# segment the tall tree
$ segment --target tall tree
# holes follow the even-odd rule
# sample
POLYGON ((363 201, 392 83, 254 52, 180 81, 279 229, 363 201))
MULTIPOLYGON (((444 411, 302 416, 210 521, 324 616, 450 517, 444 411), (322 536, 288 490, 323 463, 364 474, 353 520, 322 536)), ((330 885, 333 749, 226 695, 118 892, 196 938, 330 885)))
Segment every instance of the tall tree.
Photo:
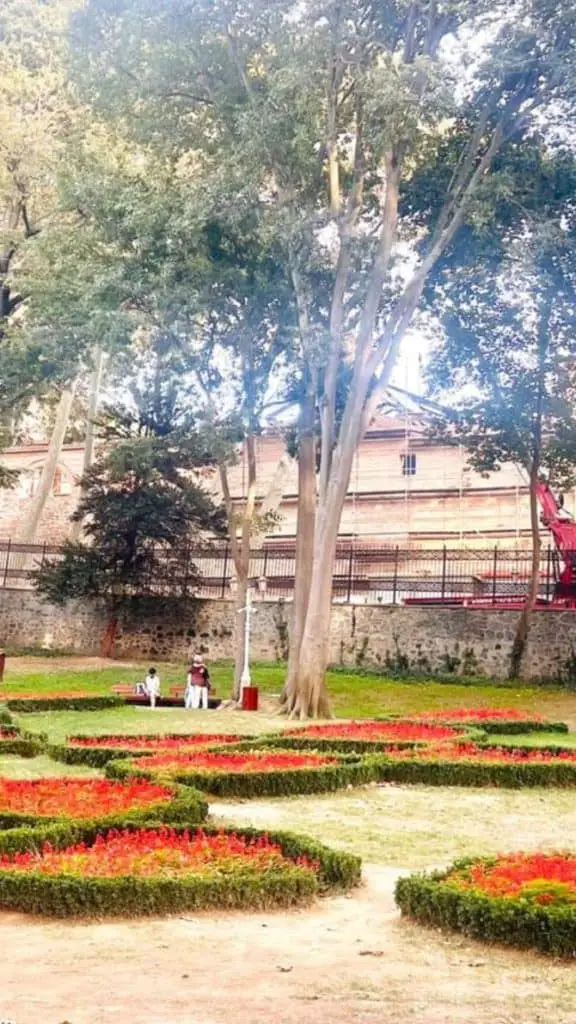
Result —
POLYGON ((573 80, 575 10, 560 9, 548 0, 520 0, 512 9, 493 0, 385 0, 333 0, 295 5, 287 0, 196 0, 184 7, 176 0, 117 0, 113 5, 90 0, 76 18, 74 29, 82 64, 77 73, 94 108, 122 118, 128 132, 187 168, 194 166, 203 187, 191 191, 191 216, 200 217, 207 204, 234 223, 248 213, 279 246, 298 310, 301 346, 310 379, 318 377, 322 421, 312 569, 300 599, 306 606, 302 629, 294 632, 291 662, 298 664, 286 692, 286 711, 303 716, 329 712, 324 680, 329 646, 332 573, 340 520, 357 444, 377 409, 429 276, 465 223, 478 218, 478 204, 490 205, 491 190, 516 188, 493 172, 495 158, 506 147, 522 145, 534 132, 544 109, 549 119, 565 115, 573 80), (336 426, 336 384, 342 362, 353 370, 341 422, 336 426), (425 167, 434 168, 425 202, 411 203, 411 185, 425 167), (325 302, 315 302, 315 277, 322 269, 332 280, 325 302))
POLYGON ((532 556, 531 573, 526 601, 519 620, 510 663, 510 678, 519 676, 532 613, 538 597, 541 543, 537 487, 543 473, 559 484, 573 483, 576 469, 576 419, 574 404, 576 379, 574 375, 576 312, 576 178, 574 164, 560 162, 560 168, 551 163, 543 177, 538 214, 529 217, 524 207, 514 233, 509 232, 501 245, 494 237, 486 239, 482 275, 472 259, 468 271, 449 281, 437 301, 446 335, 436 346, 430 370, 430 380, 437 394, 453 405, 458 415, 447 434, 467 448, 472 466, 483 472, 496 472, 505 461, 519 464, 529 485, 532 556), (550 213, 562 206, 562 215, 552 220, 550 213))

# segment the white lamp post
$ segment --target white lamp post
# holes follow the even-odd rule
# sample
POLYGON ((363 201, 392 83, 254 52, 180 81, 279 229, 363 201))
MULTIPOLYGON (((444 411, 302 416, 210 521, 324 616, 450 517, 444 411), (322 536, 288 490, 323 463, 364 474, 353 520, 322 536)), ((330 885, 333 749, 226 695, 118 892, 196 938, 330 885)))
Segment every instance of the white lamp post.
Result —
POLYGON ((250 659, 249 654, 251 631, 251 618, 253 609, 252 604, 252 595, 251 588, 248 586, 245 607, 239 610, 238 614, 244 613, 245 617, 244 626, 244 662, 240 681, 241 689, 251 686, 250 659))

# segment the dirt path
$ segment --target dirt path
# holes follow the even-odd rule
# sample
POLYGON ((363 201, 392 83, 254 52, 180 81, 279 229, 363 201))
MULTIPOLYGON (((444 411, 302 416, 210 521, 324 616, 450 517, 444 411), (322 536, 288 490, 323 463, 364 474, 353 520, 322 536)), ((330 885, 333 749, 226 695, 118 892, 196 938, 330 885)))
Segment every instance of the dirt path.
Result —
POLYGON ((0 960, 0 1020, 12 1019, 19 1024, 270 1024, 390 1024, 548 1024, 576 1024, 576 969, 527 954, 491 949, 421 930, 398 918, 391 895, 398 872, 383 867, 366 868, 366 885, 354 895, 323 900, 311 909, 288 913, 243 915, 223 914, 164 920, 93 924, 44 922, 12 914, 0 915, 3 954, 0 960))

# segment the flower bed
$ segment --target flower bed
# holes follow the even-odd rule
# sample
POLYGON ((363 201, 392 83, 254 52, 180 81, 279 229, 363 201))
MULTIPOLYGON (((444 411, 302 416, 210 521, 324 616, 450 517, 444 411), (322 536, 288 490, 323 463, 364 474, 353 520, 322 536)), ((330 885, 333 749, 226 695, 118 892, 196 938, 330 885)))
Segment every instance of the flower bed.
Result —
POLYGON ((412 720, 427 723, 438 723, 455 726, 459 725, 464 727, 475 726, 488 733, 515 734, 540 731, 565 733, 569 731, 567 724, 560 722, 550 722, 537 715, 527 716, 525 711, 513 708, 480 707, 474 708, 439 709, 422 713, 414 716, 412 720))
POLYGON ((559 749, 553 752, 534 748, 504 748, 481 746, 475 743, 466 742, 424 747, 411 750, 399 749, 389 749, 380 761, 379 772, 381 780, 408 783, 422 783, 432 785, 453 785, 474 786, 491 785, 516 788, 538 786, 576 787, 576 750, 566 751, 559 749))
POLYGON ((243 737, 229 734, 202 734, 130 735, 120 734, 103 736, 87 736, 81 735, 68 737, 65 745, 53 745, 48 752, 56 759, 70 764, 86 764, 98 768, 103 767, 111 760, 128 756, 136 757, 155 751, 180 751, 192 748, 199 749, 215 745, 224 745, 240 741, 243 737))
POLYGON ((163 826, 143 828, 126 827, 120 830, 85 829, 71 840, 65 828, 51 833, 47 842, 41 829, 37 830, 37 848, 22 847, 0 857, 0 907, 58 916, 111 914, 122 915, 163 914, 210 907, 241 908, 262 908, 274 905, 288 906, 310 900, 316 893, 334 888, 349 888, 360 881, 360 860, 348 854, 335 852, 314 841, 286 833, 264 833, 253 830, 190 829, 183 826, 169 828, 163 826))
POLYGON ((15 692, 6 696, 6 705, 10 711, 17 713, 34 713, 46 711, 102 710, 108 708, 123 707, 125 703, 122 697, 114 695, 106 695, 92 694, 79 691, 75 692, 60 692, 28 694, 15 692))
POLYGON ((572 958, 576 956, 576 855, 569 853, 519 853, 499 857, 460 861, 447 871, 399 879, 396 890, 396 900, 403 913, 423 923, 460 930, 467 936, 522 947, 533 947, 547 954, 572 958))
POLYGON ((207 815, 207 806, 199 794, 187 790, 135 778, 127 783, 100 779, 49 778, 30 780, 0 778, 0 828, 15 828, 58 820, 123 822, 127 820, 188 821, 199 822, 207 815))
POLYGON ((37 755, 42 748, 42 737, 35 737, 27 733, 23 735, 17 725, 13 724, 0 725, 0 755, 6 754, 15 755, 23 757, 33 757, 37 755))
POLYGON ((147 778, 167 778, 221 796, 250 797, 264 795, 287 795, 335 790, 348 785, 360 785, 377 779, 377 759, 338 755, 327 756, 320 753, 261 749, 254 749, 249 751, 201 751, 181 754, 165 752, 139 758, 135 761, 125 760, 111 761, 105 769, 109 777, 122 779, 136 776, 147 778))
POLYGON ((335 750, 358 753, 383 750, 391 743, 411 748, 421 744, 451 740, 466 734, 456 726, 422 723, 410 721, 374 720, 336 723, 305 727, 261 738, 261 742, 270 746, 297 749, 335 750))

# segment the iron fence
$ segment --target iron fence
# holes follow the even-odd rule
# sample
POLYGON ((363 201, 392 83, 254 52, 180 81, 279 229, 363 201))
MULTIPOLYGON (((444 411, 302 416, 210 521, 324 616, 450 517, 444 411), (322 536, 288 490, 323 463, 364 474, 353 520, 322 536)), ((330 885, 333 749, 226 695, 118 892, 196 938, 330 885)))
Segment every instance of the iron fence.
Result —
MULTIPOLYGON (((498 547, 470 549, 407 549, 341 540, 337 547, 333 579, 333 597, 336 602, 377 604, 473 602, 490 605, 521 601, 526 594, 530 576, 532 555, 529 550, 511 550, 498 547)), ((234 568, 229 543, 214 542, 208 545, 191 545, 181 552, 156 561, 147 579, 138 592, 145 596, 196 596, 204 598, 228 598, 234 593, 234 568)), ((294 542, 278 541, 266 544, 251 554, 249 573, 251 585, 263 598, 292 600, 296 562, 294 542)), ((0 543, 0 588, 33 588, 31 572, 47 559, 59 559, 60 547, 48 544, 21 544, 8 540, 0 543)), ((552 600, 561 569, 556 550, 547 547, 542 549, 540 560, 539 598, 544 601, 552 600)))

